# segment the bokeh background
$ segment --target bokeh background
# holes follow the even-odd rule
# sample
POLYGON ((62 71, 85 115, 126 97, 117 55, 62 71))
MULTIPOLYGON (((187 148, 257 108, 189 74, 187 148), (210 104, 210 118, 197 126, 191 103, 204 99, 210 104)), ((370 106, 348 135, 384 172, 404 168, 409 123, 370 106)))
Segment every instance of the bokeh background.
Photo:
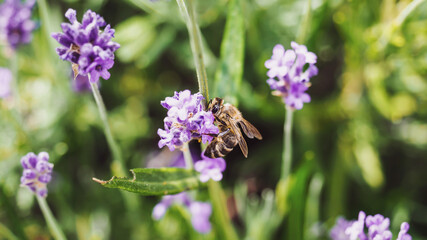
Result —
MULTIPOLYGON (((401 222, 408 221, 411 226, 410 232, 414 239, 427 239, 427 2, 423 2, 406 17, 402 12, 411 1, 327 0, 311 0, 309 20, 305 23, 308 1, 253 0, 241 1, 244 18, 244 38, 241 46, 244 50, 243 73, 239 88, 229 90, 233 95, 223 96, 217 94, 230 87, 216 75, 220 66, 221 44, 226 23, 229 0, 195 1, 203 42, 211 96, 227 97, 239 106, 245 117, 257 127, 265 138, 261 141, 248 140, 249 156, 246 160, 238 149, 226 156, 227 166, 222 184, 227 194, 229 211, 241 239, 328 239, 328 233, 338 215, 354 220, 360 210, 373 214, 380 213, 391 218, 391 229, 396 237, 401 222), (294 114, 293 147, 293 168, 298 188, 293 197, 287 220, 280 224, 274 214, 274 190, 280 175, 283 125, 285 110, 280 98, 273 96, 266 82, 265 60, 269 59, 274 45, 280 43, 289 49, 291 41, 298 39, 303 24, 307 25, 304 44, 318 56, 319 75, 313 79, 309 91, 312 101, 294 114)), ((51 239, 43 217, 30 191, 19 186, 21 173, 20 158, 28 152, 48 151, 55 166, 47 200, 69 239, 216 239, 215 231, 203 237, 192 229, 188 213, 175 206, 160 222, 152 220, 151 211, 160 198, 135 196, 132 203, 125 203, 120 190, 107 189, 92 181, 92 177, 107 179, 111 177, 111 157, 93 97, 90 92, 76 94, 71 87, 72 79, 69 63, 60 61, 53 49, 58 46, 49 36, 51 32, 59 32, 67 8, 76 8, 79 20, 85 10, 93 9, 117 30, 115 40, 121 44, 109 81, 101 80, 101 92, 108 110, 112 130, 123 151, 127 168, 167 165, 177 154, 157 147, 157 129, 162 128, 166 110, 160 106, 160 101, 178 91, 189 89, 193 92, 199 91, 186 26, 174 1, 127 0, 123 1, 105 0, 40 0, 33 10, 33 18, 38 24, 31 43, 18 49, 17 56, 19 101, 15 102, 12 98, 0 100, 0 239, 9 228, 19 239, 51 239), (46 4, 48 11, 44 12, 39 3, 46 4)), ((6 46, 1 46, 0 67, 10 67, 14 62, 6 46)))

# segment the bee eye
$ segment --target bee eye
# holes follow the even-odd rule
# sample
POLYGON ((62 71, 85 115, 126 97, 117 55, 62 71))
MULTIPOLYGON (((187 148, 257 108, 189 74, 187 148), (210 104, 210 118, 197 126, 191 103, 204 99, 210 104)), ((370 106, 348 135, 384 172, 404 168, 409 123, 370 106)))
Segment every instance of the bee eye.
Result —
POLYGON ((217 113, 218 109, 218 105, 216 105, 212 108, 212 112, 213 114, 217 113))

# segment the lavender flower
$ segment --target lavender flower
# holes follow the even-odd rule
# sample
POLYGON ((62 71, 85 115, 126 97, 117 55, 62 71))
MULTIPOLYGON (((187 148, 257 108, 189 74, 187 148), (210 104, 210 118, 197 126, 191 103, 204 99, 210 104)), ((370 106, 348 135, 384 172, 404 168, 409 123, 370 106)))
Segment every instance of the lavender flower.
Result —
POLYGON ((201 155, 202 159, 202 160, 196 162, 194 166, 194 167, 196 171, 200 172, 200 181, 202 182, 206 182, 210 179, 214 180, 215 181, 219 181, 223 178, 222 172, 225 170, 226 166, 225 160, 222 158, 210 158, 205 156, 203 151, 201 155))
POLYGON ((337 219, 335 226, 331 229, 330 234, 330 238, 333 240, 350 240, 349 236, 345 233, 347 228, 349 228, 353 223, 353 221, 348 221, 341 217, 337 219))
POLYGON ((12 78, 12 74, 10 70, 6 68, 1 68, 0 66, 0 98, 4 98, 8 97, 11 93, 11 86, 12 78))
MULTIPOLYGON (((78 74, 74 79, 74 76, 71 77, 71 83, 73 91, 79 93, 87 92, 91 91, 91 87, 88 76, 84 76, 80 74, 78 74)), ((99 88, 100 82, 97 83, 97 84, 99 88)))
POLYGON ((209 220, 210 216, 212 213, 212 209, 211 204, 207 203, 199 202, 194 202, 190 205, 189 209, 192 216, 191 219, 192 224, 195 230, 201 233, 206 233, 210 232, 211 228, 211 224, 209 220))
MULTIPOLYGON (((389 229, 390 223, 390 219, 383 216, 379 214, 372 216, 370 215, 366 217, 366 214, 362 211, 359 212, 359 217, 357 221, 347 221, 341 218, 337 220, 336 224, 331 231, 330 236, 333 240, 357 240, 355 239, 364 240, 392 240, 392 234, 389 229), (367 228, 367 234, 365 233, 364 228, 365 224, 367 228)), ((398 236, 396 240, 412 240, 412 237, 407 233, 409 229, 409 224, 405 222, 401 224, 401 229, 398 236)))
POLYGON ((345 234, 348 235, 350 240, 354 240, 358 239, 362 240, 366 240, 367 238, 364 232, 364 223, 366 216, 366 214, 362 211, 359 212, 358 220, 354 222, 353 223, 352 225, 345 230, 345 234))
POLYGON ((180 92, 175 92, 174 97, 168 97, 160 103, 164 108, 168 109, 167 116, 164 120, 164 129, 158 129, 157 132, 161 139, 158 144, 159 148, 166 146, 172 151, 177 147, 182 146, 184 142, 189 142, 192 138, 201 139, 203 143, 210 142, 212 138, 211 134, 219 134, 219 129, 214 123, 214 117, 212 113, 204 111, 202 102, 203 98, 202 94, 198 93, 193 94, 193 96, 189 90, 185 90, 180 92))
POLYGON ((211 229, 211 225, 209 219, 212 212, 212 206, 208 203, 200 202, 192 200, 186 192, 184 192, 174 195, 170 195, 164 196, 160 202, 155 206, 153 210, 152 215, 155 220, 159 220, 166 214, 167 210, 171 205, 176 204, 183 206, 190 212, 191 216, 191 221, 193 226, 195 230, 201 233, 208 233, 211 229))
POLYGON ((21 178, 21 186, 26 186, 32 191, 36 194, 41 197, 47 197, 47 189, 46 185, 50 182, 53 166, 53 164, 48 162, 50 156, 45 152, 41 152, 37 155, 31 152, 25 156, 21 158, 21 163, 24 169, 23 174, 21 178))
POLYGON ((265 67, 269 69, 267 73, 268 78, 267 82, 272 90, 274 95, 281 96, 286 105, 294 109, 302 109, 304 103, 310 102, 310 96, 304 91, 308 90, 310 78, 318 74, 318 70, 315 64, 317 61, 317 56, 313 53, 308 51, 306 46, 291 42, 292 49, 285 50, 283 46, 279 44, 273 48, 273 54, 271 58, 265 62, 265 67))
POLYGON ((68 9, 65 15, 70 22, 71 23, 62 23, 61 26, 64 33, 53 33, 52 37, 59 42, 62 46, 56 49, 58 54, 62 60, 67 60, 77 67, 78 74, 85 76, 90 73, 91 82, 98 82, 100 77, 104 78, 106 80, 110 78, 110 74, 108 71, 114 64, 114 52, 121 46, 117 43, 110 40, 114 37, 115 30, 110 27, 101 16, 90 10, 85 13, 82 19, 82 23, 78 22, 76 18, 76 11, 72 9, 68 9), (101 31, 100 28, 105 26, 104 31, 101 31))
POLYGON ((33 5, 34 7, 35 0, 30 0, 22 4, 20 0, 5 0, 0 6, 0 39, 6 40, 11 47, 15 49, 22 44, 26 44, 30 42, 32 37, 31 33, 35 28, 35 23, 31 19, 31 12, 33 5))
POLYGON ((400 232, 399 230, 398 238, 395 240, 412 240, 412 237, 408 234, 407 233, 409 229, 409 224, 407 222, 403 222, 401 225, 400 232))

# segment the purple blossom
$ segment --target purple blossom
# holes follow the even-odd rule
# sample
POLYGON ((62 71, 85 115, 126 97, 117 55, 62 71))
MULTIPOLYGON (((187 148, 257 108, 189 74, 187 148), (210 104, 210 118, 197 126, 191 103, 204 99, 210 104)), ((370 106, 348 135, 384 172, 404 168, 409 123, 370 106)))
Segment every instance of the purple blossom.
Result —
POLYGON ((0 98, 4 98, 8 97, 11 93, 11 89, 12 75, 11 71, 9 69, 0 67, 0 98))
POLYGON ((47 197, 47 189, 46 185, 50 182, 53 166, 53 164, 48 162, 49 160, 49 155, 45 152, 41 152, 37 155, 31 152, 25 156, 21 158, 21 163, 24 169, 23 174, 21 178, 21 186, 26 186, 32 191, 41 197, 47 197))
POLYGON ((56 49, 58 54, 62 60, 66 60, 78 66, 78 73, 84 76, 90 74, 91 82, 98 82, 100 77, 104 78, 106 80, 110 78, 110 74, 108 71, 114 64, 114 52, 121 46, 117 43, 110 40, 114 37, 115 30, 108 26, 101 16, 90 10, 87 11, 83 16, 81 23, 77 21, 75 9, 68 9, 65 15, 70 22, 71 23, 62 23, 61 26, 63 33, 53 33, 52 37, 59 42, 62 46, 56 49), (106 26, 103 31, 99 28, 106 26))
POLYGON ((350 240, 349 236, 345 233, 347 228, 349 228, 353 223, 353 221, 348 221, 345 219, 341 217, 337 219, 335 226, 331 229, 330 234, 330 238, 333 240, 350 240))
POLYGON ((22 44, 26 44, 30 42, 32 37, 32 32, 35 28, 35 23, 31 19, 31 12, 35 2, 34 0, 29 0, 25 3, 23 3, 19 0, 5 0, 0 6, 0 39, 6 40, 11 47, 15 49, 22 44))
MULTIPOLYGON (((355 239, 364 240, 392 240, 392 234, 389 229, 390 223, 390 219, 385 217, 380 214, 377 214, 373 216, 370 215, 366 217, 366 214, 362 211, 359 212, 359 217, 357 221, 347 221, 341 218, 337 220, 336 224, 331 231, 330 236, 333 240, 357 240, 355 239), (365 224, 367 228, 367 235, 365 232, 364 228, 365 224)), ((407 233, 409 229, 409 224, 405 222, 401 224, 401 229, 398 236, 396 240, 412 240, 412 237, 407 233)))
POLYGON ((401 226, 398 236, 396 240, 412 240, 412 237, 408 234, 407 233, 409 229, 409 224, 407 222, 403 222, 401 225, 401 226))
MULTIPOLYGON (((79 73, 76 77, 72 76, 71 79, 71 83, 73 91, 78 93, 89 92, 91 91, 91 87, 88 76, 84 76, 80 74, 79 73)), ((99 88, 100 82, 97 83, 97 84, 99 88)))
POLYGON ((204 152, 201 154, 202 160, 196 162, 194 166, 194 169, 199 172, 200 172, 200 181, 202 182, 206 182, 210 179, 214 180, 215 181, 220 181, 223 177, 222 173, 225 169, 226 167, 226 163, 224 159, 222 158, 210 158, 204 155, 204 152))
POLYGON ((268 78, 267 82, 275 95, 282 97, 285 104, 294 109, 302 109, 304 103, 310 102, 310 96, 304 91, 308 90, 310 78, 318 74, 318 70, 315 64, 317 61, 317 56, 313 53, 308 51, 306 46, 297 44, 296 42, 291 42, 292 49, 285 50, 283 46, 279 44, 273 48, 273 54, 271 58, 265 62, 265 67, 269 69, 267 73, 268 78))
POLYGON ((212 138, 211 134, 219 134, 219 129, 214 123, 214 117, 212 113, 204 111, 202 102, 203 98, 202 94, 198 93, 193 94, 193 96, 189 90, 185 90, 180 92, 175 92, 174 97, 168 97, 163 101, 161 101, 161 105, 168 110, 167 115, 164 120, 164 129, 158 129, 157 133, 161 138, 158 144, 159 148, 166 146, 172 151, 177 147, 182 146, 184 142, 189 142, 192 138, 201 139, 203 143, 210 142, 212 138))
POLYGON ((202 202, 192 202, 189 208, 191 215, 191 221, 194 228, 198 232, 206 234, 206 233, 210 232, 211 228, 211 224, 209 220, 210 217, 212 213, 212 209, 211 204, 202 202))
POLYGON ((195 230, 201 233, 208 233, 211 229, 211 225, 209 219, 212 212, 211 204, 203 202, 195 201, 185 192, 173 195, 165 195, 162 199, 153 209, 152 215, 155 220, 160 220, 166 213, 169 207, 175 204, 183 206, 190 212, 191 216, 191 221, 193 226, 195 230))
POLYGON ((354 222, 353 223, 351 226, 347 228, 345 232, 349 237, 350 240, 354 240, 358 239, 362 240, 366 240, 367 238, 364 232, 364 224, 366 216, 366 214, 362 211, 359 212, 358 220, 354 222))

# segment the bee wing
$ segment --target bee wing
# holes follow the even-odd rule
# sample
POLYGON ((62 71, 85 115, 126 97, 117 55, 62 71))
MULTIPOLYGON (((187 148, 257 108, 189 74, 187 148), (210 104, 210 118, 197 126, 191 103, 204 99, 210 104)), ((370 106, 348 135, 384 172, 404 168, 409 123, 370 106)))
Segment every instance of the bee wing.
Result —
POLYGON ((246 158, 247 158, 248 152, 248 147, 246 142, 240 130, 237 125, 237 123, 233 121, 229 121, 229 125, 231 126, 231 129, 235 134, 238 139, 239 146, 242 152, 245 157, 246 158))
POLYGON ((262 137, 259 131, 250 123, 247 120, 243 119, 240 122, 239 120, 239 124, 243 131, 246 135, 247 136, 252 139, 254 137, 260 140, 262 140, 262 137))

